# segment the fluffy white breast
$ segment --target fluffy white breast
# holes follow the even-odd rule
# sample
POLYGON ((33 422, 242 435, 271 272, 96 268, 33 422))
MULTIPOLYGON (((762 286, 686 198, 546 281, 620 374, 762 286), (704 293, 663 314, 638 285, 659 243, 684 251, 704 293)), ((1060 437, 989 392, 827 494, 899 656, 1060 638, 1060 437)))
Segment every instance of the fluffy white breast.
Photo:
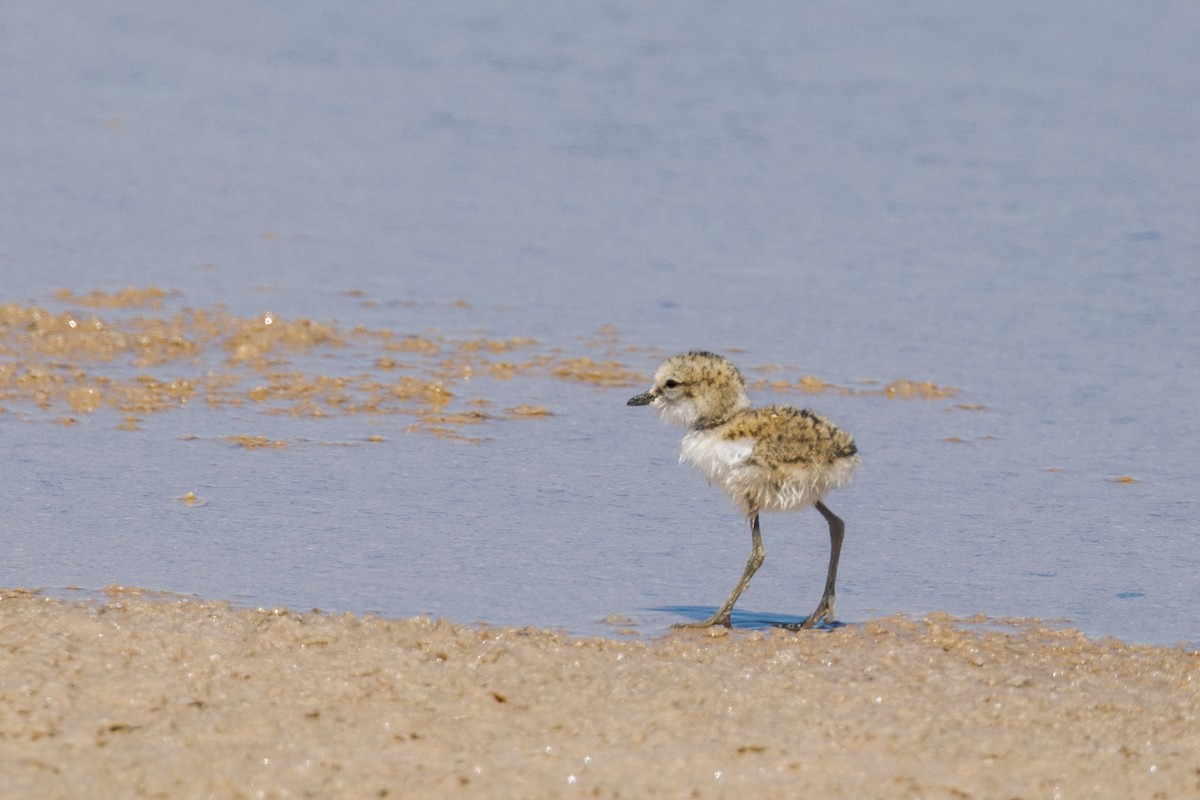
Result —
POLYGON ((705 474, 709 481, 722 487, 734 502, 747 514, 763 511, 781 511, 806 507, 821 499, 830 491, 848 484, 861 465, 858 455, 842 457, 823 465, 791 465, 773 468, 749 461, 755 446, 753 438, 726 439, 713 431, 690 431, 682 440, 680 462, 688 461, 705 474))
POLYGON ((749 438, 729 440, 712 431, 696 430, 685 435, 682 441, 680 462, 690 462, 707 476, 710 481, 726 486, 737 468, 749 458, 754 448, 754 440, 749 438))

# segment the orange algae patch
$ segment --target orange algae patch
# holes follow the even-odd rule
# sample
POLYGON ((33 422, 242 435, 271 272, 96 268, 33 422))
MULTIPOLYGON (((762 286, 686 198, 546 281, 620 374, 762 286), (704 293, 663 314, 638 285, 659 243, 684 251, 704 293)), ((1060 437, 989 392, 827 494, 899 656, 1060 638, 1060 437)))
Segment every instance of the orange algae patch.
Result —
POLYGON ((644 381, 645 377, 640 373, 629 369, 619 362, 612 360, 596 361, 589 357, 560 358, 550 372, 553 376, 565 380, 589 383, 603 387, 616 387, 633 385, 644 381))
POLYGON ((750 384, 751 388, 759 391, 768 389, 779 392, 796 391, 807 394, 822 394, 829 393, 852 394, 862 393, 849 388, 825 381, 812 375, 805 375, 793 381, 785 379, 758 379, 750 384))
POLYGON ((510 362, 493 362, 486 365, 490 375, 498 379, 505 380, 510 380, 515 377, 520 369, 519 366, 510 362))
POLYGON ((287 445, 287 441, 277 440, 270 440, 266 437, 261 435, 257 436, 252 436, 243 434, 224 436, 225 440, 245 449, 250 450, 265 448, 274 449, 281 449, 287 445))
POLYGON ((297 371, 284 373, 273 373, 267 376, 267 384, 257 384, 246 393, 247 398, 256 403, 273 403, 269 413, 289 413, 308 416, 323 416, 334 410, 350 413, 361 410, 356 402, 360 377, 316 375, 297 371))
MULTIPOLYGON (((778 392, 799 392, 807 394, 836 394, 852 396, 882 396, 888 399, 923 399, 927 400, 944 399, 958 396, 960 390, 954 387, 939 386, 931 381, 894 380, 881 389, 869 388, 855 388, 828 382, 809 373, 793 381, 782 378, 760 378, 749 383, 750 388, 757 390, 770 390, 778 392)), ((785 367, 775 364, 757 366, 756 371, 772 373, 784 371, 785 367)), ((959 404, 959 408, 966 410, 983 410, 983 405, 959 404)), ((864 381, 865 384, 874 384, 874 381, 864 381)))
POLYGON ((77 386, 66 390, 66 400, 71 409, 77 413, 91 413, 103 404, 103 396, 97 389, 90 387, 77 386))
POLYGON ((376 359, 374 363, 377 368, 387 371, 393 371, 407 368, 406 364, 398 362, 389 357, 384 356, 376 359))
POLYGON ((522 418, 527 418, 551 416, 554 414, 549 409, 541 405, 522 404, 515 407, 506 409, 506 411, 511 417, 522 418))
POLYGON ((389 340, 384 343, 384 350, 417 353, 428 355, 435 354, 440 351, 440 345, 436 342, 424 337, 411 335, 398 340, 389 340))
POLYGON ((459 346, 462 351, 467 352, 485 351, 490 353, 497 354, 519 349, 532 347, 537 344, 536 340, 526 337, 513 337, 506 339, 478 339, 461 342, 459 346))
POLYGON ((100 319, 71 313, 54 314, 40 307, 8 304, 0 307, 0 353, 18 355, 38 355, 59 358, 75 357, 108 362, 130 345, 126 335, 108 329, 100 319))
POLYGON ((304 319, 288 322, 271 313, 267 313, 251 322, 244 322, 236 332, 225 341, 224 346, 229 353, 230 364, 247 363, 257 368, 263 368, 272 362, 272 355, 277 359, 280 351, 296 353, 305 352, 320 346, 342 347, 346 342, 331 326, 304 319))
POLYGON ((795 386, 798 390, 809 393, 823 393, 831 390, 841 388, 816 377, 812 375, 805 375, 795 381, 795 386))
POLYGON ((960 393, 956 387, 945 387, 939 386, 929 381, 917 382, 906 380, 897 380, 888 384, 884 389, 885 396, 889 399, 921 399, 930 400, 954 397, 960 393))
POLYGON ((71 303, 93 308, 118 308, 141 307, 153 309, 160 309, 169 293, 162 289, 152 286, 144 288, 128 287, 111 293, 100 290, 95 290, 86 295, 78 295, 65 288, 58 290, 54 296, 62 302, 71 303))
POLYGON ((193 382, 187 379, 162 380, 148 375, 141 375, 131 381, 112 384, 113 404, 119 409, 126 412, 150 413, 183 406, 197 395, 197 389, 193 382))
POLYGON ((418 423, 406 426, 405 433, 421 433, 430 434, 440 439, 474 444, 488 441, 483 437, 471 437, 461 433, 458 429, 442 425, 431 425, 418 423))
POLYGON ((493 418, 489 415, 479 411, 465 411, 459 412, 442 414, 434 412, 423 412, 419 415, 423 424, 434 426, 443 426, 447 425, 458 426, 480 424, 493 418))
MULTIPOLYGON (((580 339, 591 352, 569 354, 556 347, 537 353, 538 341, 526 336, 456 338, 432 332, 397 335, 391 329, 284 318, 272 312, 249 317, 234 316, 221 307, 161 312, 163 305, 178 293, 151 288, 80 294, 61 289, 55 300, 97 312, 54 312, 35 305, 0 304, 0 404, 10 412, 25 404, 47 412, 70 412, 61 425, 108 408, 122 416, 116 427, 134 432, 147 414, 181 408, 200 399, 211 409, 251 406, 258 412, 311 418, 357 414, 399 414, 416 418, 406 429, 450 439, 477 440, 454 432, 492 420, 546 418, 554 415, 545 406, 515 398, 502 414, 486 413, 496 404, 485 396, 489 383, 528 377, 586 383, 601 389, 642 385, 648 377, 625 363, 625 353, 636 353, 639 360, 656 348, 623 347, 613 326, 602 326, 598 336, 580 339), (477 389, 466 399, 464 385, 477 389)), ((811 394, 829 393, 907 399, 952 397, 959 390, 927 382, 895 381, 883 388, 849 388, 807 374, 789 381, 778 364, 756 368, 773 376, 751 383, 754 388, 811 394)), ((395 306, 470 308, 466 303, 391 303, 395 306)), ((245 447, 284 446, 247 438, 230 440, 245 447)), ((346 294, 364 300, 361 289, 346 294)), ((983 408, 960 403, 959 409, 983 408)))
POLYGON ((450 402, 454 395, 441 384, 424 380, 411 376, 405 376, 393 384, 390 390, 392 395, 400 400, 417 402, 439 410, 450 402))

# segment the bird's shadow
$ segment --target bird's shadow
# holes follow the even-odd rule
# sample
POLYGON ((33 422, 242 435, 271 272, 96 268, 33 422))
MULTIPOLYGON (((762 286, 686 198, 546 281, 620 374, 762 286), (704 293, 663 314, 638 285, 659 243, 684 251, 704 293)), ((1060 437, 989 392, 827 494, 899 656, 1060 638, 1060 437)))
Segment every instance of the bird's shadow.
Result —
MULTIPOLYGON (((798 626, 806 620, 807 616, 800 616, 750 611, 734 611, 731 616, 734 628, 750 630, 768 630, 774 628, 795 629, 791 626, 798 626)), ((712 616, 718 609, 713 606, 674 605, 649 608, 649 611, 677 614, 696 621, 702 621, 712 616)), ((810 629, 818 631, 823 630, 832 630, 843 627, 845 623, 836 620, 831 622, 824 622, 810 629)))

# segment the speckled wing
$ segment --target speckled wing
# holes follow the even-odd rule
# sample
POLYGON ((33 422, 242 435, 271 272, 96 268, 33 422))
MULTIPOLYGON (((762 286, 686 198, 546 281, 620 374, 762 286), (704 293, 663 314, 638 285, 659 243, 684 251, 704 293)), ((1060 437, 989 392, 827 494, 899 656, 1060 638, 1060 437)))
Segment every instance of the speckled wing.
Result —
POLYGON ((756 444, 748 459, 748 463, 766 467, 787 465, 806 466, 822 466, 832 464, 840 458, 855 456, 857 448, 851 436, 824 417, 811 411, 789 407, 765 407, 742 414, 724 431, 726 438, 737 439, 752 437, 756 444))
POLYGON ((825 418, 810 411, 788 407, 768 407, 743 413, 726 425, 723 435, 738 441, 754 441, 753 451, 742 463, 730 469, 724 483, 732 499, 749 514, 759 510, 785 510, 804 507, 822 499, 829 491, 847 484, 861 465, 852 437, 825 418))

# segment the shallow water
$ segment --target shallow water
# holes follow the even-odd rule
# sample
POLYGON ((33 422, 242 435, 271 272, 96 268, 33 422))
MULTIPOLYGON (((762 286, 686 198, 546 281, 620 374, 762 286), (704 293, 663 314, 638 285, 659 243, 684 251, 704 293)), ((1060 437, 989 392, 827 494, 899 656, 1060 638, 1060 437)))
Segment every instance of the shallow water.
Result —
MULTIPOLYGON (((1090 633, 1156 643, 1200 642, 1195 535, 1200 253, 1199 9, 1184 2, 1134 8, 1028 4, 997 10, 928 3, 865 13, 853 4, 767 5, 755 11, 613 3, 576 9, 467 3, 440 10, 381 3, 297 13, 285 3, 178 8, 126 3, 119 12, 68 2, 54 15, 21 1, 5 5, 1 79, 3 301, 118 320, 223 305, 242 320, 266 314, 457 339, 533 337, 532 355, 605 357, 646 376, 662 354, 701 346, 730 354, 755 378, 814 376, 860 390, 903 379, 961 388, 956 398, 887 401, 878 395, 757 391, 756 399, 806 404, 855 433, 866 465, 855 484, 828 499, 849 526, 839 586, 839 618, 851 622, 903 610, 1066 618, 1090 633), (175 289, 162 308, 89 309, 54 294, 132 286, 175 289)), ((721 496, 676 462, 679 433, 623 402, 643 386, 606 386, 533 373, 458 387, 458 399, 545 406, 554 416, 490 420, 462 431, 478 444, 412 431, 406 413, 300 417, 204 403, 140 416, 137 431, 119 430, 123 413, 0 399, 9 455, 0 471, 7 522, 0 543, 0 585, 93 589, 120 582, 251 604, 434 615, 609 634, 613 614, 649 633, 723 599, 749 551, 744 523, 721 496), (248 450, 224 438, 241 434, 288 444, 248 450)), ((739 605, 747 623, 806 614, 819 596, 828 541, 818 514, 766 516, 767 562, 739 605)), ((370 345, 289 354, 289 366, 323 376, 376 371, 370 345)), ((219 349, 151 370, 164 380, 226 367, 219 349)), ((92 372, 127 376, 136 366, 87 362, 92 372)))

